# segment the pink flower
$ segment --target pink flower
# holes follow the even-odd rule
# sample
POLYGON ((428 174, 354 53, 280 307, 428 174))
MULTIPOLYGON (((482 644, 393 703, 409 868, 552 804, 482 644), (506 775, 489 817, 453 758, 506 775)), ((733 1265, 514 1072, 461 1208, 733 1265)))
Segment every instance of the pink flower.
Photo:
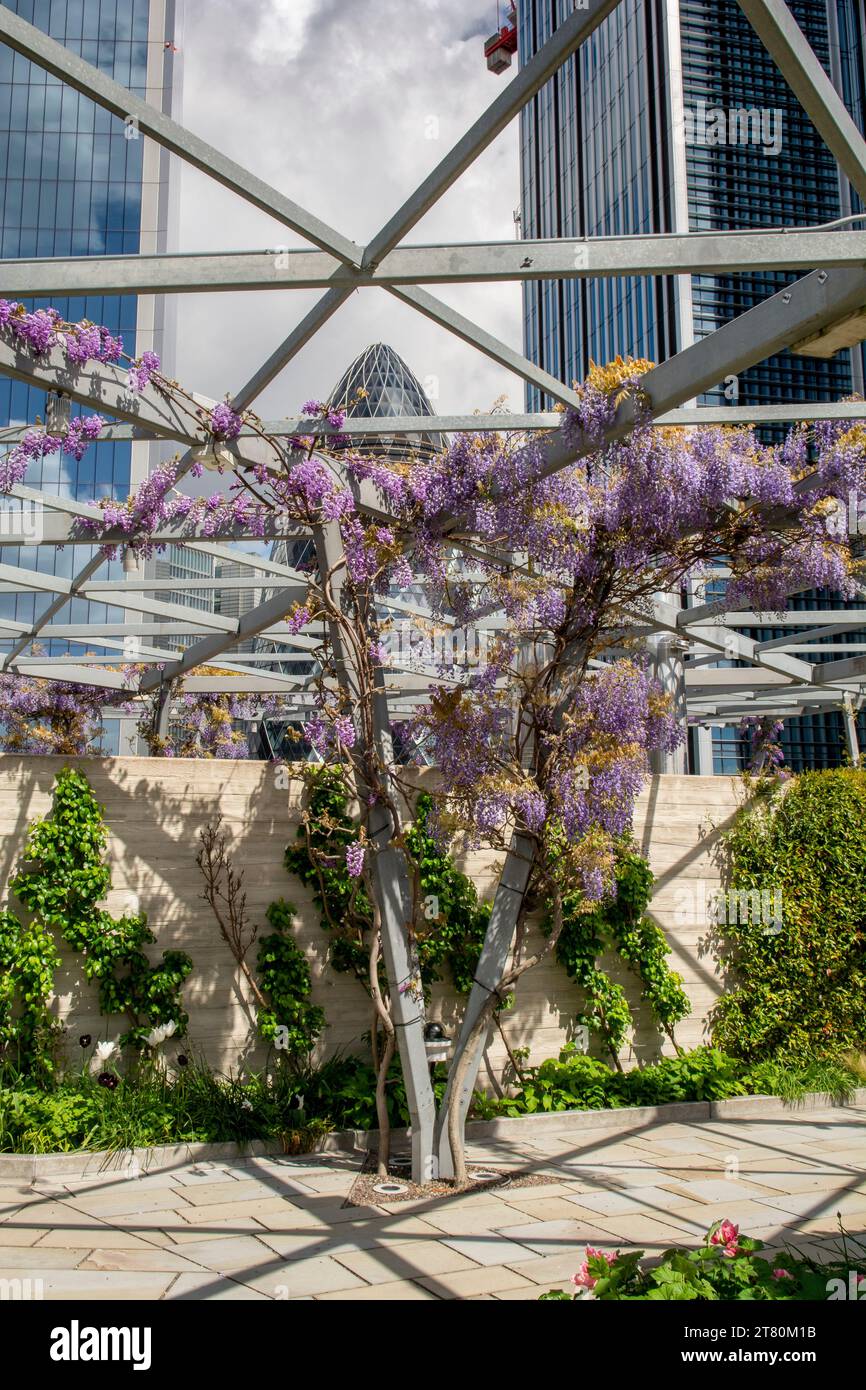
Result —
POLYGON ((790 1272, 783 1268, 779 1267, 772 1270, 772 1277, 778 1280, 787 1279, 791 1279, 794 1277, 790 1272))
POLYGON ((737 1242, 739 1234, 739 1228, 731 1222, 727 1220, 723 1220, 715 1232, 711 1235, 711 1243, 718 1245, 726 1245, 737 1242))
POLYGON ((576 1274, 572 1276, 572 1282, 576 1288, 580 1289, 584 1288, 590 1290, 594 1288, 597 1281, 588 1271, 588 1264, 584 1262, 576 1274))
POLYGON ((572 1276, 572 1283, 579 1289, 593 1290, 597 1282, 597 1277, 592 1275, 589 1270, 588 1263, 590 1258, 604 1259, 611 1268, 620 1255, 619 1250, 611 1254, 587 1245, 586 1250, 586 1259, 576 1274, 572 1276))
POLYGON ((710 1243, 714 1245, 720 1245, 724 1247, 723 1253, 727 1256, 732 1258, 740 1252, 738 1244, 739 1232, 739 1227, 728 1220, 720 1222, 718 1229, 710 1236, 710 1243))

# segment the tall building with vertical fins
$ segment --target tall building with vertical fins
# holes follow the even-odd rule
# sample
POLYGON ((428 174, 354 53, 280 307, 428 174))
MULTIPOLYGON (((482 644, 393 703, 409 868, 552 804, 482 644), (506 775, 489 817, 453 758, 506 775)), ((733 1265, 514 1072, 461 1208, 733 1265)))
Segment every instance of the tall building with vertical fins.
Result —
MULTIPOLYGON (((607 236, 806 226, 830 222, 860 211, 859 200, 734 0, 623 0, 521 113, 521 231, 526 238, 607 236)), ((661 361, 723 325, 797 277, 794 273, 758 272, 723 275, 587 278, 524 284, 525 355, 564 382, 584 379, 592 361, 604 364, 619 354, 661 361)), ((702 396, 700 402, 756 406, 788 400, 830 402, 864 389, 863 350, 859 348, 825 359, 781 352, 702 396)), ((862 0, 789 0, 794 16, 862 131, 864 127, 864 36, 866 29, 862 0)), ((789 721, 784 739, 789 766, 822 766, 839 761, 844 740, 840 715, 816 714, 789 721)), ((578 5, 575 0, 517 0, 518 60, 526 63, 578 5)), ((734 771, 742 755, 734 728, 713 731, 715 770, 734 771)), ((792 601, 792 608, 840 607, 838 596, 811 593, 792 601)), ((537 387, 528 385, 527 409, 540 411, 552 404, 537 387)), ((759 629, 749 635, 767 639, 779 632, 759 629)))
MULTIPOLYGON (((177 184, 165 150, 141 136, 132 120, 123 121, 0 43, 0 254, 5 258, 156 253, 176 247, 177 184)), ((179 118, 180 94, 181 0, 3 0, 7 7, 167 114, 179 118)), ((79 463, 67 456, 49 455, 28 474, 27 485, 82 501, 105 496, 126 497, 147 474, 152 461, 152 444, 104 441, 92 446, 79 463)), ((154 296, 92 296, 50 301, 68 320, 90 319, 121 335, 129 356, 154 349, 171 370, 174 352, 173 303, 154 296)), ((3 546, 3 562, 69 577, 86 561, 87 547, 45 548, 3 546)), ((23 426, 46 417, 46 398, 42 392, 0 378, 0 426, 23 426)), ((31 625, 54 596, 42 593, 0 595, 0 619, 31 625)), ((114 621, 122 610, 75 598, 62 610, 62 623, 114 621)), ((46 635, 42 647, 56 655, 82 650, 46 635)), ((9 650, 11 635, 0 626, 0 649, 9 650)), ((35 300, 28 307, 45 307, 49 301, 35 300)), ((105 747, 111 751, 110 725, 105 747)))

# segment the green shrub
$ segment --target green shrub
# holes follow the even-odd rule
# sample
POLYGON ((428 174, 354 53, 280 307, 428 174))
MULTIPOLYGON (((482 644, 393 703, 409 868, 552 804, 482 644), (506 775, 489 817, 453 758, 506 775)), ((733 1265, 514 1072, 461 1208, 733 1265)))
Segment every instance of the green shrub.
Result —
POLYGON ((780 931, 772 930, 750 903, 745 920, 721 926, 721 957, 731 973, 731 985, 715 1007, 712 1018, 713 1040, 727 1051, 752 1063, 775 1058, 799 1063, 816 1055, 830 1058, 846 1049, 862 1049, 866 1043, 866 772, 855 768, 803 773, 783 789, 757 796, 743 808, 725 842, 730 858, 730 887, 736 893, 781 893, 783 922, 780 931))
POLYGON ((708 1101, 746 1094, 746 1090, 740 1079, 742 1065, 714 1048, 703 1048, 627 1072, 614 1071, 602 1061, 578 1054, 571 1045, 567 1045, 556 1060, 550 1059, 526 1073, 524 1084, 515 1097, 481 1106, 484 1114, 518 1115, 575 1109, 603 1109, 664 1104, 680 1101, 708 1101))
POLYGON ((156 941, 143 913, 113 918, 101 905, 111 886, 110 870, 103 859, 108 841, 101 810, 85 775, 67 767, 56 776, 51 811, 28 828, 24 850, 9 884, 12 894, 31 916, 24 924, 12 912, 4 912, 0 929, 0 964, 11 970, 13 978, 0 995, 0 1040, 16 1042, 21 1062, 35 1075, 51 1072, 47 1046, 33 1050, 32 1039, 45 1036, 48 1026, 46 1004, 57 962, 52 933, 81 955, 85 978, 98 982, 100 1010, 104 1014, 126 1015, 130 1025, 120 1041, 138 1046, 154 1026, 172 1022, 181 1037, 189 1020, 182 1003, 182 985, 192 969, 191 958, 181 951, 163 951, 161 962, 153 964, 142 949, 156 941), (17 1023, 13 1019, 14 993, 18 995, 17 1023))

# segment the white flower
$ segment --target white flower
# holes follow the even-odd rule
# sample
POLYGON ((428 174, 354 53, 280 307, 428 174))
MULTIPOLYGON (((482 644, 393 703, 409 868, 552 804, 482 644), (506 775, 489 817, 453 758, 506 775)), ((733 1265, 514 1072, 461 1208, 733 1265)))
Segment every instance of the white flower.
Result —
POLYGON ((95 1051, 95 1059, 103 1064, 107 1063, 113 1056, 119 1052, 119 1045, 117 1041, 108 1040, 97 1043, 95 1051))
POLYGON ((167 1023, 158 1026, 151 1030, 145 1040, 148 1046, 152 1048, 156 1048, 170 1037, 176 1032, 177 1026, 175 1021, 172 1020, 167 1023))
POLYGON ((241 1108, 246 1111, 252 1111, 253 1107, 252 1103, 248 1099, 244 1099, 241 1103, 241 1108))

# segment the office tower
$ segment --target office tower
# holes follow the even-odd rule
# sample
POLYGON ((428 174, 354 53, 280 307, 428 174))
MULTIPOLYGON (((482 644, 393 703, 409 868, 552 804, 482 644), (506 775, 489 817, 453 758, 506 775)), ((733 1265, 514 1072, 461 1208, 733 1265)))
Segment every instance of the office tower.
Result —
MULTIPOLYGON (((158 145, 141 137, 133 121, 116 117, 0 44, 0 249, 4 258, 159 252, 168 249, 174 238, 177 190, 169 180, 169 157, 158 145)), ((146 100, 176 118, 179 113, 179 0, 5 0, 9 8, 146 100)), ((148 474, 152 445, 121 441, 97 443, 78 464, 67 456, 49 456, 27 476, 28 485, 83 501, 102 496, 126 496, 148 474)), ((92 296, 51 301, 67 320, 87 318, 121 335, 130 356, 152 348, 172 367, 173 350, 172 308, 154 296, 92 296)), ((89 553, 86 547, 46 548, 4 546, 3 562, 70 576, 80 568, 89 553)), ((0 425, 24 425, 46 416, 45 394, 4 378, 0 382, 0 425)), ((0 595, 0 616, 31 625, 49 605, 50 594, 0 595)), ((122 621, 123 609, 75 598, 62 611, 62 623, 122 621)), ((57 655, 81 653, 81 648, 47 636, 41 639, 43 649, 57 655)), ((48 301, 33 301, 27 307, 44 307, 48 301)), ((119 562, 105 573, 119 573, 119 562)))
MULTIPOLYGON (((808 225, 834 220, 858 209, 855 195, 734 0, 623 0, 523 112, 521 119, 521 226, 525 237, 609 236, 808 225)), ((525 338, 528 355, 562 381, 583 379, 591 361, 606 362, 620 353, 662 360, 763 299, 796 275, 765 272, 725 276, 631 277, 526 283, 525 338)), ((826 361, 785 352, 741 374, 737 402, 752 406, 787 398, 827 400, 863 385, 860 351, 826 361)), ((863 113, 862 25, 856 0, 793 0, 792 12, 859 122, 863 113)), ((524 0, 517 6, 520 60, 526 63, 574 7, 574 0, 524 0)), ((535 387, 527 387, 527 406, 533 410, 548 405, 535 387)), ((707 399, 725 399, 722 383, 707 399)))
MULTIPOLYGON (((330 395, 329 400, 335 407, 343 408, 354 418, 374 418, 392 416, 432 416, 434 412, 424 388, 399 355, 388 344, 376 343, 366 348, 348 367, 330 395)), ((431 457, 445 447, 447 439, 439 433, 425 431, 394 436, 385 433, 359 437, 356 447, 362 452, 374 453, 379 456, 401 459, 410 454, 420 457, 431 457)))
MULTIPOLYGON (((860 202, 734 0, 623 0, 524 110, 521 117, 521 224, 524 237, 592 237, 819 225, 857 212, 860 202)), ((744 274, 594 279, 526 283, 523 291, 526 355, 565 382, 583 379, 592 361, 605 363, 620 353, 662 361, 774 293, 796 274, 764 271, 744 274)), ((785 351, 704 394, 700 401, 751 407, 791 400, 834 401, 863 388, 863 351, 860 347, 827 360, 785 351)), ((863 15, 858 0, 791 0, 793 14, 862 130, 864 116, 863 15)), ((784 741, 790 766, 837 762, 843 743, 841 718, 834 714, 813 714, 789 723, 784 741)), ((518 0, 517 21, 520 63, 526 63, 577 5, 574 0, 518 0)), ((739 757, 735 730, 715 731, 717 771, 739 757)), ((792 608, 842 607, 838 597, 811 594, 792 599, 792 608)), ((527 387, 527 408, 535 410, 551 407, 537 387, 527 387)), ((779 636, 778 630, 751 629, 757 639, 779 636)))

